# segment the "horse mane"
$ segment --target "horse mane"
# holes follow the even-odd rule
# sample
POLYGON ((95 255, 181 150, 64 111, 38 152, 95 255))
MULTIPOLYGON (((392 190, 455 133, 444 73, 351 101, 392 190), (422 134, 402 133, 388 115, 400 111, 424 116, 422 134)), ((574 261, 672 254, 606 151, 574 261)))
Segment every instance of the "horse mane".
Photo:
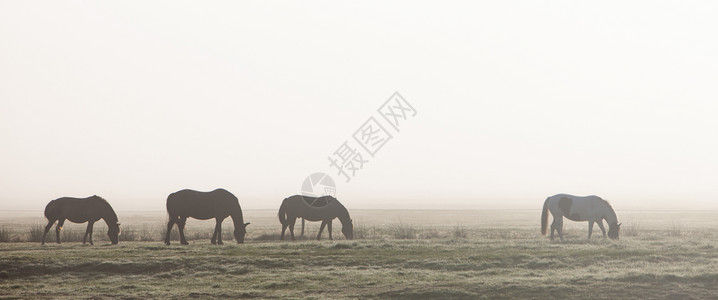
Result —
POLYGON ((326 196, 330 199, 334 201, 329 202, 328 205, 334 204, 339 206, 346 214, 345 218, 349 219, 347 220, 343 220, 343 216, 339 218, 340 222, 344 225, 344 223, 348 221, 351 222, 351 218, 348 211, 344 205, 337 199, 332 196, 326 196))
POLYGON ((617 219, 617 216, 614 210, 609 201, 606 200, 600 197, 596 196, 599 200, 603 202, 608 208, 610 213, 611 213, 613 217, 617 219))
POLYGON ((94 195, 90 198, 95 198, 101 200, 101 201, 109 210, 111 218, 112 217, 114 217, 114 220, 111 221, 117 222, 118 220, 118 218, 115 211, 114 210, 107 200, 99 196, 95 195, 94 195))
POLYGON ((327 206, 335 204, 344 209, 345 211, 346 209, 346 208, 339 200, 332 196, 328 195, 320 197, 317 198, 320 199, 326 198, 327 200, 327 206))

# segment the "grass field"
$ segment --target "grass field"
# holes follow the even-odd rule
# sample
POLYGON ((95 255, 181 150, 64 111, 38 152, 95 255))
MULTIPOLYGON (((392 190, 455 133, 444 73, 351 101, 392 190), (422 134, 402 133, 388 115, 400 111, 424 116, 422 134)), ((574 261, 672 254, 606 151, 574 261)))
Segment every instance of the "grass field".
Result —
MULTIPOLYGON (((538 233, 538 211, 357 211, 353 213, 357 229, 363 238, 353 240, 281 242, 277 240, 280 226, 271 211, 245 212, 251 222, 246 244, 227 243, 223 246, 210 245, 208 237, 213 226, 211 221, 190 223, 187 230, 191 232, 210 232, 190 241, 190 246, 165 246, 160 240, 161 221, 152 215, 125 215, 120 217, 125 224, 133 222, 138 236, 148 235, 153 241, 124 241, 115 246, 108 245, 104 229, 95 228, 95 247, 75 242, 44 245, 21 241, 0 243, 0 297, 5 298, 251 298, 394 298, 417 299, 458 298, 636 298, 701 299, 718 297, 718 237, 714 232, 717 212, 627 212, 619 215, 624 223, 624 234, 619 242, 598 238, 586 241, 586 223, 567 223, 566 241, 553 243, 538 233), (419 222, 431 214, 431 222, 419 222)), ((3 217, 0 225, 12 239, 19 240, 21 235, 43 221, 29 217, 3 217)), ((306 235, 315 235, 318 224, 311 222, 306 235)), ((340 238, 340 224, 335 222, 335 238, 340 238)))

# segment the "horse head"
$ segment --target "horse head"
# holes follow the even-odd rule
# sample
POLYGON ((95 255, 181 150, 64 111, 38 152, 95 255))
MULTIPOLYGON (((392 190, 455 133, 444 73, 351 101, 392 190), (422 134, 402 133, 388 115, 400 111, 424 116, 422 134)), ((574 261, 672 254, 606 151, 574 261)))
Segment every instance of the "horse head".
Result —
POLYGON ((114 223, 109 223, 108 226, 108 235, 112 244, 118 244, 119 240, 119 235, 121 231, 120 226, 121 224, 118 222, 114 223))
POLYGON ((348 224, 342 226, 342 232, 344 235, 348 240, 352 240, 353 238, 353 220, 350 219, 350 223, 349 221, 348 224))
POLYGON ((609 230, 607 234, 609 238, 616 240, 619 240, 619 237, 620 227, 622 223, 609 223, 609 230))
POLYGON ((238 244, 242 244, 244 242, 244 238, 246 234, 246 227, 251 223, 243 223, 245 224, 240 224, 240 226, 236 227, 234 231, 234 236, 238 244))

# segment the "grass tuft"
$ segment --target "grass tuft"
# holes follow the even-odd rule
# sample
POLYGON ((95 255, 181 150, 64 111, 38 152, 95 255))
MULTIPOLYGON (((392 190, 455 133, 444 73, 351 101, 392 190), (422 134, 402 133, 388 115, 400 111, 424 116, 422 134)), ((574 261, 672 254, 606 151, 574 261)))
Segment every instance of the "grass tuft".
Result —
MULTIPOLYGON (((85 232, 85 230, 80 230, 72 228, 63 228, 60 232, 60 238, 61 242, 82 242, 85 232)), ((28 234, 28 241, 37 243, 41 242, 44 230, 44 226, 40 225, 33 225, 28 234)), ((52 243, 56 242, 55 225, 48 231, 45 242, 47 243, 52 242, 52 243)), ((99 241, 108 240, 108 238, 105 234, 104 239, 97 234, 101 231, 105 232, 101 227, 95 226, 93 236, 93 241, 99 241)))
MULTIPOLYGON (((271 241, 280 240, 281 234, 277 233, 264 233, 266 234, 262 234, 252 239, 252 240, 257 241, 271 241)), ((291 239, 288 234, 285 234, 285 239, 291 239)))
POLYGON ((621 234, 625 236, 635 237, 639 235, 640 229, 640 224, 632 219, 624 226, 622 226, 621 230, 621 234))
POLYGON ((417 239, 419 236, 419 230, 414 226, 410 224, 407 224, 400 222, 398 224, 394 224, 390 225, 390 232, 393 238, 398 239, 417 239))
POLYGON ((465 239, 468 237, 468 233, 467 229, 462 226, 458 225, 456 225, 451 232, 451 236, 456 239, 465 239))
POLYGON ((380 237, 378 234, 377 228, 374 226, 369 227, 365 224, 361 222, 357 222, 354 226, 354 239, 376 239, 380 237))
POLYGON ((674 223, 673 223, 671 228, 669 229, 668 234, 669 236, 674 237, 680 237, 683 235, 682 230, 680 224, 674 223))
POLYGON ((4 227, 0 227, 0 242, 10 242, 10 231, 8 230, 3 226, 4 227))

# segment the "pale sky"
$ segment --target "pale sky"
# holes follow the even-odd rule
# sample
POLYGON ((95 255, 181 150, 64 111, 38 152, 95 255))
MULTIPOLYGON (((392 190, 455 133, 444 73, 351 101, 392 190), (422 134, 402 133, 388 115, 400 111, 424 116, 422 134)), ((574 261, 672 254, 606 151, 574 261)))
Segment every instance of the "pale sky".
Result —
POLYGON ((395 1, 252 2, 222 1, 133 1, 111 2, 4 1, 0 3, 0 210, 43 210, 48 201, 64 196, 83 197, 99 194, 120 211, 163 211, 167 194, 185 188, 208 191, 222 186, 237 195, 244 209, 277 209, 283 198, 300 192, 304 178, 315 171, 329 173, 337 183, 337 197, 349 208, 440 209, 540 208, 545 198, 556 193, 595 194, 611 201, 615 209, 718 209, 718 117, 718 4, 710 1, 487 1, 482 3, 395 1), (371 116, 397 90, 417 111, 384 146, 346 183, 327 160, 371 116))

